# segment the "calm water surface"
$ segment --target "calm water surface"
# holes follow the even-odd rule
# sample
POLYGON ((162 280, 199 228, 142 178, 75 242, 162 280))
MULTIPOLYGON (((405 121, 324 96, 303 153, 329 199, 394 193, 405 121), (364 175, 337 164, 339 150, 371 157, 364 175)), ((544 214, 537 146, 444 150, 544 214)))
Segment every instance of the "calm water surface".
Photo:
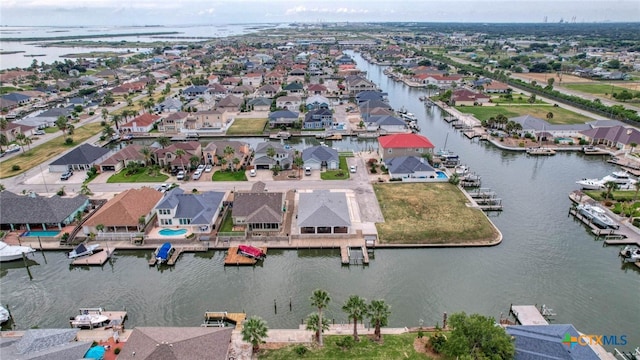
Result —
POLYGON ((583 333, 628 335, 628 350, 640 344, 640 273, 634 266, 621 264, 617 247, 604 247, 589 234, 585 227, 568 216, 568 193, 576 188, 575 181, 584 177, 601 177, 615 169, 601 157, 586 157, 573 153, 561 153, 552 157, 528 157, 524 154, 499 150, 487 144, 470 141, 452 130, 436 109, 425 109, 417 98, 423 93, 387 80, 380 67, 369 65, 356 56, 361 68, 389 94, 390 103, 397 108, 403 106, 418 116, 422 132, 440 148, 444 146, 460 155, 464 163, 482 176, 483 186, 492 188, 503 200, 506 211, 489 215, 505 236, 503 244, 492 248, 377 250, 369 267, 341 267, 338 250, 271 251, 263 266, 225 269, 222 252, 211 252, 204 255, 184 254, 174 268, 149 268, 146 261, 151 252, 117 252, 111 264, 96 268, 69 268, 69 261, 59 252, 36 255, 37 265, 30 267, 34 278, 31 282, 21 264, 2 265, 0 273, 0 302, 12 306, 19 328, 68 326, 67 319, 81 306, 101 306, 114 309, 128 308, 131 325, 198 326, 205 311, 244 311, 262 316, 272 328, 296 327, 313 310, 307 299, 315 288, 325 288, 333 298, 327 315, 340 323, 346 320, 339 308, 350 294, 358 294, 368 299, 383 298, 393 307, 389 326, 418 326, 421 318, 426 325, 441 321, 443 312, 476 312, 497 317, 507 312, 510 304, 545 304, 558 312, 554 323, 572 323, 583 333))

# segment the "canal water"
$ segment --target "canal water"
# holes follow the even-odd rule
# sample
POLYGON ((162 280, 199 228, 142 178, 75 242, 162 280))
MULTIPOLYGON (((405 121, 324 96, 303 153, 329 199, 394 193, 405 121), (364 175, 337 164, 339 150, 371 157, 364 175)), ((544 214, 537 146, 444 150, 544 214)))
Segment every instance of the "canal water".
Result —
MULTIPOLYGON (((315 288, 328 290, 332 299, 326 314, 338 324, 347 321, 340 306, 351 293, 370 299, 385 299, 391 306, 390 327, 431 325, 441 321, 443 312, 480 313, 496 317, 507 313, 510 304, 545 304, 557 313, 553 323, 572 323, 581 331, 588 334, 627 335, 629 349, 640 344, 640 272, 633 265, 623 265, 617 255, 619 247, 604 247, 592 237, 585 227, 568 216, 568 193, 577 188, 575 181, 585 177, 601 177, 614 170, 604 157, 588 157, 575 153, 560 153, 552 157, 529 157, 522 153, 503 151, 484 143, 468 141, 443 121, 438 109, 425 109, 418 99, 424 92, 387 80, 380 67, 368 64, 354 54, 360 68, 387 93, 392 107, 404 107, 417 116, 423 133, 439 148, 445 147, 460 155, 462 162, 482 176, 483 187, 491 187, 503 200, 504 212, 489 214, 504 236, 503 244, 489 248, 376 250, 368 267, 342 267, 338 250, 269 251, 267 260, 258 267, 223 267, 224 253, 184 254, 173 268, 151 268, 146 264, 151 252, 117 252, 111 263, 98 268, 72 268, 62 252, 37 253, 37 265, 30 266, 32 281, 21 263, 0 266, 0 303, 9 304, 16 318, 18 328, 68 326, 68 318, 80 307, 126 308, 129 312, 129 326, 198 326, 205 311, 243 311, 263 317, 271 328, 295 328, 313 309, 307 300, 315 288)), ((336 142, 334 146, 346 147, 348 143, 336 142)))

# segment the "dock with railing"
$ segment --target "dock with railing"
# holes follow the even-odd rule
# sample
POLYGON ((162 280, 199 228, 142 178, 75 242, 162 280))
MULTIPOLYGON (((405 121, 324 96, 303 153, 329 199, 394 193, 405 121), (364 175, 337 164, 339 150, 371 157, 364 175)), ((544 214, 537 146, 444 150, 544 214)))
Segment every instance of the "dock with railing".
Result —
POLYGON ((365 265, 369 264, 369 256, 368 251, 366 246, 357 246, 351 247, 347 245, 343 245, 340 247, 341 251, 341 261, 343 265, 365 265))
POLYGON ((225 311, 223 312, 211 312, 207 311, 204 315, 204 322, 200 325, 203 327, 225 327, 227 323, 235 324, 236 330, 242 330, 243 323, 246 318, 246 313, 230 313, 225 311))
POLYGON ((114 251, 113 249, 105 249, 105 250, 97 252, 89 256, 84 257, 75 259, 72 263, 73 266, 100 266, 107 262, 110 258, 114 251))

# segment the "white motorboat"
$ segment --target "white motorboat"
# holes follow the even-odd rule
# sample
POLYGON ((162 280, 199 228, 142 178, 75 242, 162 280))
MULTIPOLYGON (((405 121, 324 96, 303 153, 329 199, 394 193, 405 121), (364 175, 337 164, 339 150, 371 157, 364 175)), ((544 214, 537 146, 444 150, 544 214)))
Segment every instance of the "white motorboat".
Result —
POLYGON ((627 245, 620 253, 620 254, 626 262, 636 262, 640 261, 640 248, 633 246, 627 245))
POLYGON ((8 310, 2 306, 0 306, 0 324, 2 324, 8 321, 10 317, 10 314, 8 310))
POLYGON ((463 165, 457 165, 454 169, 454 174, 458 175, 460 177, 466 176, 469 172, 469 168, 467 166, 463 165))
POLYGON ((67 255, 69 259, 73 259, 85 256, 91 255, 101 246, 98 244, 80 244, 75 248, 71 251, 67 253, 67 255))
POLYGON ((27 255, 36 251, 33 248, 25 246, 18 246, 6 244, 5 242, 0 241, 0 262, 6 262, 15 260, 22 259, 23 254, 27 255))
POLYGON ((595 205, 581 204, 577 206, 578 213, 588 219, 594 224, 600 228, 605 229, 619 229, 619 225, 614 220, 607 216, 605 210, 595 205))
POLYGON ((97 327, 101 327, 107 325, 110 321, 109 317, 101 313, 104 311, 102 308, 84 308, 80 310, 80 314, 74 317, 70 317, 70 323, 72 327, 79 328, 87 328, 92 329, 97 327))
POLYGON ((583 189, 592 190, 597 190, 606 188, 606 183, 611 182, 615 183, 619 189, 629 190, 634 188, 637 180, 631 178, 628 172, 622 171, 616 171, 611 174, 606 176, 601 179, 583 179, 575 183, 581 185, 583 189))

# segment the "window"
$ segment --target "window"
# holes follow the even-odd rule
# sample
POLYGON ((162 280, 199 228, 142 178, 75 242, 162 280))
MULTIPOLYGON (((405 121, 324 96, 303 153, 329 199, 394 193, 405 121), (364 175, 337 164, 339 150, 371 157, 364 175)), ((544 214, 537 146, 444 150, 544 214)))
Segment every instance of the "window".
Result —
POLYGON ((161 225, 172 225, 172 219, 161 219, 160 222, 161 225))
POLYGON ((391 154, 392 153, 392 149, 388 149, 388 153, 391 154))

